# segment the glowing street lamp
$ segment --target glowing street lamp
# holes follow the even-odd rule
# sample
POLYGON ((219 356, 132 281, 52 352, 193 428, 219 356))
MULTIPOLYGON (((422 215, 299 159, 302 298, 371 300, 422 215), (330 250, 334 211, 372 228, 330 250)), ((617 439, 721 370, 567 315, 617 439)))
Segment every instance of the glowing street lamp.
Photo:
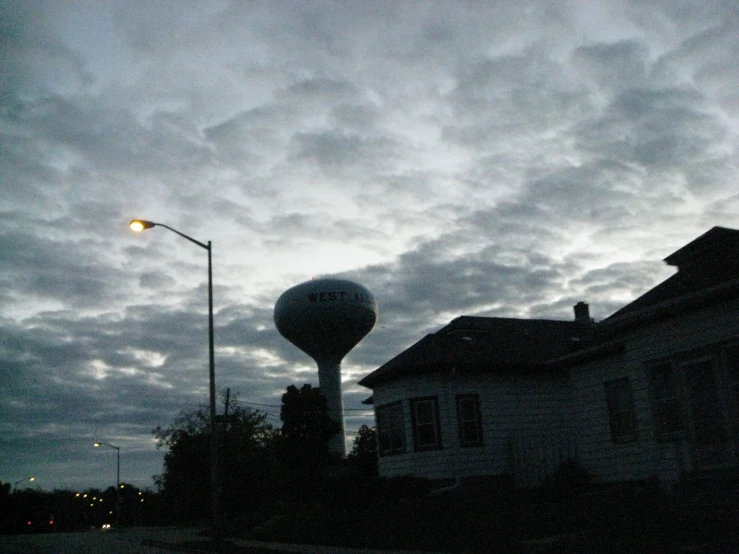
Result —
POLYGON ((165 228, 206 250, 208 254, 208 275, 209 339, 209 383, 210 405, 210 419, 209 423, 211 438, 211 503, 213 528, 219 525, 220 512, 217 441, 215 370, 214 337, 213 302, 212 267, 212 248, 211 241, 204 243, 197 240, 167 225, 144 220, 134 219, 129 224, 130 228, 137 232, 157 226, 165 228))
POLYGON ((31 482, 35 481, 35 477, 31 476, 30 476, 23 479, 17 480, 19 481, 14 482, 14 488, 17 492, 18 488, 18 484, 26 481, 31 482))
POLYGON ((94 447, 106 446, 115 449, 117 453, 117 468, 116 491, 116 506, 117 520, 119 515, 120 503, 119 493, 120 485, 120 447, 118 447, 108 443, 95 442, 94 447))

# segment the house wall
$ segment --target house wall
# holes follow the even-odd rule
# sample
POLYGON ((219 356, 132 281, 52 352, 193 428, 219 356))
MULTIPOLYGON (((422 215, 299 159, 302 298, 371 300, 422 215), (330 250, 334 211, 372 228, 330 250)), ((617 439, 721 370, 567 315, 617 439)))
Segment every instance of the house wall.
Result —
POLYGON ((405 453, 382 456, 379 461, 380 475, 389 477, 410 475, 432 479, 442 479, 497 475, 512 473, 521 485, 536 484, 568 457, 573 455, 572 426, 568 382, 564 376, 506 376, 486 374, 468 375, 434 373, 405 378, 379 385, 373 391, 375 408, 401 400, 403 406, 406 447, 405 453), (443 449, 418 452, 414 451, 409 398, 437 396, 443 449), (459 444, 456 398, 458 394, 475 394, 479 395, 484 441, 484 446, 462 448, 459 444))
MULTIPOLYGON (((682 471, 690 471, 696 469, 687 432, 682 439, 660 443, 656 438, 654 420, 649 399, 647 363, 658 359, 674 357, 705 347, 718 355, 721 343, 739 338, 739 298, 631 330, 619 336, 627 341, 625 353, 592 362, 571 369, 571 377, 578 459, 600 481, 640 480, 655 476, 669 482, 675 482, 682 471), (636 440, 619 444, 611 440, 604 382, 627 376, 632 386, 636 421, 636 440)), ((728 403, 728 389, 725 382, 719 380, 723 402, 728 403)))

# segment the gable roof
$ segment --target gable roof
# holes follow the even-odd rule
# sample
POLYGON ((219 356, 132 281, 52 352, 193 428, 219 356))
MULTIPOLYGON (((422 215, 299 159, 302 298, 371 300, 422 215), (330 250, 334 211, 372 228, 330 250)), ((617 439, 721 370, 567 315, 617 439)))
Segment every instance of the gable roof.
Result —
POLYGON ((707 260, 714 260, 718 258, 725 258, 728 253, 739 250, 739 231, 719 226, 716 226, 668 256, 663 260, 669 265, 677 266, 681 271, 696 263, 703 263, 707 260))
POLYGON ((604 320, 604 323, 628 314, 709 289, 739 277, 739 231, 721 227, 713 228, 665 258, 665 262, 678 268, 678 272, 616 312, 604 320))
POLYGON ((546 360, 573 352, 582 342, 587 327, 574 321, 532 320, 462 316, 455 319, 437 332, 429 334, 361 380, 359 384, 370 388, 381 382, 405 376, 453 369, 462 372, 536 371, 545 369, 546 360))

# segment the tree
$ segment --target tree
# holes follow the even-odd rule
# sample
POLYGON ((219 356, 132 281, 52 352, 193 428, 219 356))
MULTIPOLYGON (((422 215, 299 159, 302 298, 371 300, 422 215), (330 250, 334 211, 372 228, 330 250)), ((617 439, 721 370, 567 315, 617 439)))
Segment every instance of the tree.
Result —
MULTIPOLYGON (((221 482, 229 493, 220 495, 222 508, 226 516, 253 508, 268 497, 275 464, 273 445, 275 433, 265 414, 236 405, 229 414, 217 418, 219 429, 219 473, 221 482)), ((158 447, 166 447, 163 474, 154 478, 175 520, 191 521, 209 517, 210 493, 210 456, 209 409, 204 404, 196 409, 182 412, 171 425, 165 428, 158 427, 154 431, 158 447)))
POLYGON ((300 467, 316 471, 324 464, 332 459, 328 447, 329 439, 341 431, 341 425, 330 418, 326 399, 319 388, 314 388, 309 384, 305 384, 299 389, 291 384, 283 395, 280 417, 283 424, 281 430, 281 459, 286 466, 296 468, 300 467))
POLYGON ((369 427, 363 424, 358 431, 358 435, 354 440, 352 449, 347 458, 350 464, 355 466, 364 474, 370 476, 378 476, 378 470, 377 432, 375 427, 369 427))

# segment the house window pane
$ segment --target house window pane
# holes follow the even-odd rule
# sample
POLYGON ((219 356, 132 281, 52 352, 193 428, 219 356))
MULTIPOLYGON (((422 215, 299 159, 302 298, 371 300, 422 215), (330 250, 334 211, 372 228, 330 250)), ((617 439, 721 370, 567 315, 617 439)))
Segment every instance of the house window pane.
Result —
POLYGON ((378 407, 376 413, 378 432, 378 440, 381 456, 406 452, 405 441, 405 435, 402 406, 401 401, 387 405, 378 407))
POLYGON ((410 403, 413 429, 414 443, 414 447, 416 451, 438 449, 442 447, 441 441, 439 417, 438 405, 436 397, 411 399, 410 403))
POLYGON ((725 362, 729 380, 729 385, 731 389, 731 395, 733 403, 730 410, 732 422, 732 430, 737 447, 739 448, 739 345, 730 345, 725 352, 725 362))
POLYGON ((627 377, 604 383, 608 410, 611 435, 612 440, 617 443, 624 442, 636 439, 636 429, 633 396, 631 385, 627 377))
POLYGON ((725 356, 727 369, 732 385, 739 385, 739 345, 733 345, 725 350, 725 356))
POLYGON ((681 437, 683 428, 680 403, 677 394, 674 379, 674 372, 671 364, 667 362, 653 367, 650 371, 650 400, 655 426, 655 435, 657 439, 662 441, 681 437))
POLYGON ((690 411, 694 442, 693 446, 697 464, 702 467, 708 467, 726 462, 729 454, 726 445, 728 439, 725 427, 724 415, 719 400, 719 392, 715 372, 715 361, 712 357, 699 360, 694 360, 684 365, 687 401, 690 411))
POLYGON ((457 398, 457 415, 459 427, 460 446, 463 447, 483 446, 482 424, 479 403, 479 397, 476 395, 459 395, 457 398))

